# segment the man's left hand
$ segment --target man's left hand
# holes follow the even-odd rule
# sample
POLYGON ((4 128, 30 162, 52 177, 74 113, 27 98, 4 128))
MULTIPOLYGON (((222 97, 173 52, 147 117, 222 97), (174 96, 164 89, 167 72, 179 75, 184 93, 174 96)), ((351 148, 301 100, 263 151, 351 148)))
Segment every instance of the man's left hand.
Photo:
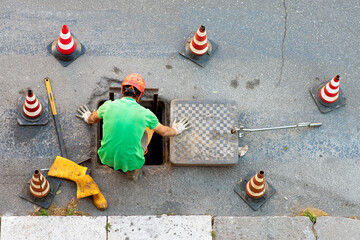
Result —
POLYGON ((184 131, 190 129, 191 127, 190 123, 188 119, 188 118, 185 117, 181 119, 177 122, 176 123, 176 118, 174 121, 172 125, 170 126, 173 128, 174 128, 177 134, 178 135, 184 131))

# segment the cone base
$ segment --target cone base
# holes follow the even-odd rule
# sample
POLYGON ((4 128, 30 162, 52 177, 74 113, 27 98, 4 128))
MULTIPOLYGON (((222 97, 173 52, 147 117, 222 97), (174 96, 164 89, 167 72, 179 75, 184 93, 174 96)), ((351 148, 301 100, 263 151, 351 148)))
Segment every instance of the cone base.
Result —
POLYGON ((204 67, 214 54, 216 50, 218 47, 218 45, 212 41, 208 39, 208 52, 203 55, 194 55, 190 50, 191 39, 193 38, 196 32, 192 32, 187 39, 184 46, 179 52, 179 54, 192 61, 202 67, 204 67))
POLYGON ((26 96, 19 98, 18 103, 18 112, 17 121, 19 125, 24 126, 44 125, 46 125, 48 122, 48 102, 43 100, 42 97, 39 97, 37 96, 38 101, 40 102, 43 108, 42 113, 36 118, 30 118, 26 116, 23 112, 23 107, 26 97, 26 96))
POLYGON ((48 45, 48 51, 59 61, 62 66, 66 67, 83 54, 86 52, 85 47, 81 44, 77 38, 72 35, 75 45, 75 49, 74 52, 68 55, 63 54, 59 52, 57 48, 58 38, 55 39, 52 43, 48 45))
POLYGON ((50 191, 47 196, 40 198, 34 197, 30 192, 29 188, 30 182, 26 183, 22 191, 19 196, 23 199, 39 206, 43 208, 48 209, 54 198, 60 186, 61 182, 61 181, 55 178, 47 176, 48 175, 43 174, 44 176, 48 181, 50 185, 50 191))
POLYGON ((314 86, 311 88, 309 90, 318 108, 321 113, 327 113, 337 109, 345 105, 346 103, 346 99, 343 95, 341 88, 339 88, 339 95, 337 101, 336 101, 333 103, 327 103, 322 100, 320 96, 320 92, 323 87, 329 82, 327 81, 314 86))
POLYGON ((253 172, 255 173, 249 174, 245 179, 247 180, 244 180, 239 183, 234 187, 234 191, 255 211, 259 209, 276 191, 274 187, 267 181, 265 179, 265 193, 262 197, 258 198, 251 198, 246 192, 246 184, 250 181, 253 176, 257 174, 257 172, 253 172))

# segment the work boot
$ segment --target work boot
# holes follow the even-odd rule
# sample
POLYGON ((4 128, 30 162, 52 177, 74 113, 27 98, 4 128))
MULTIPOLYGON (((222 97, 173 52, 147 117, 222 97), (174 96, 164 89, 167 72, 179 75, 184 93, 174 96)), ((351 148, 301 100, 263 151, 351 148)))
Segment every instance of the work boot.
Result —
POLYGON ((92 195, 93 202, 94 204, 97 208, 98 209, 102 211, 106 210, 108 206, 107 202, 103 194, 101 192, 95 195, 92 195))
POLYGON ((103 194, 101 193, 99 188, 95 181, 94 181, 90 175, 87 175, 76 178, 75 181, 77 185, 77 197, 78 199, 86 197, 91 196, 94 204, 98 209, 102 211, 106 209, 107 209, 108 205, 106 200, 103 194))
POLYGON ((86 175, 78 177, 75 180, 76 185, 77 183, 77 197, 78 199, 83 198, 94 195, 95 195, 101 192, 98 186, 91 176, 89 175, 86 175))
POLYGON ((81 166, 70 160, 59 156, 57 156, 48 173, 48 176, 51 176, 65 179, 73 181, 75 181, 76 178, 81 176, 85 176, 87 173, 88 168, 86 167, 81 166))
POLYGON ((48 175, 73 181, 77 184, 77 197, 78 199, 87 197, 92 196, 93 203, 99 210, 103 210, 107 209, 108 205, 106 200, 104 196, 101 192, 98 186, 91 176, 86 174, 88 169, 79 165, 75 163, 68 159, 57 156, 55 160, 48 173, 48 175))
POLYGON ((131 171, 127 171, 126 173, 127 179, 133 181, 137 181, 140 177, 141 179, 142 173, 142 169, 140 169, 142 168, 131 171))

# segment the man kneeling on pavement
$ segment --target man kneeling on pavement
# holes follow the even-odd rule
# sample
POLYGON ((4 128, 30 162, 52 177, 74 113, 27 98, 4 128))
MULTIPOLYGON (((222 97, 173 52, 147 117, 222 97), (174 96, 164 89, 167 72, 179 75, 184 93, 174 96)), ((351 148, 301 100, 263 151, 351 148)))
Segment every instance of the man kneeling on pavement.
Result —
POLYGON ((128 179, 136 181, 140 177, 141 169, 145 162, 145 156, 149 144, 154 132, 164 137, 168 136, 170 137, 175 136, 190 128, 190 124, 187 118, 183 118, 178 121, 174 121, 171 127, 162 125, 154 113, 139 104, 140 99, 144 92, 145 88, 145 83, 143 77, 137 73, 132 73, 125 78, 122 83, 122 99, 110 100, 101 105, 98 110, 91 113, 89 109, 86 105, 79 108, 78 112, 82 115, 76 115, 90 125, 103 120, 103 138, 101 142, 101 146, 98 151, 98 154, 102 163, 116 170, 120 170, 126 173, 128 179))

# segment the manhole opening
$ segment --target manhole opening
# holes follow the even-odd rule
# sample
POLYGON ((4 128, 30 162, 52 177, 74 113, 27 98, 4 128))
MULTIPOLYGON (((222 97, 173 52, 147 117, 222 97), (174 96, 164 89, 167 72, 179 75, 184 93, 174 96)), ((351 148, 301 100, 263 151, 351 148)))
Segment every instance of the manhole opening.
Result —
MULTIPOLYGON (((166 152, 167 146, 165 138, 164 138, 155 132, 148 147, 148 152, 145 156, 145 165, 150 166, 156 166, 163 165, 166 161, 166 156, 167 156, 166 152)), ((154 100, 143 100, 139 103, 146 108, 150 109, 158 118, 160 123, 166 124, 166 107, 164 102, 156 99, 157 103, 157 110, 155 110, 153 104, 154 100)), ((102 129, 103 121, 101 120, 97 125, 97 150, 100 148, 103 135, 102 129)), ((99 101, 97 108, 98 108, 107 100, 99 101)), ((97 154, 97 161, 101 164, 99 156, 97 154)))

